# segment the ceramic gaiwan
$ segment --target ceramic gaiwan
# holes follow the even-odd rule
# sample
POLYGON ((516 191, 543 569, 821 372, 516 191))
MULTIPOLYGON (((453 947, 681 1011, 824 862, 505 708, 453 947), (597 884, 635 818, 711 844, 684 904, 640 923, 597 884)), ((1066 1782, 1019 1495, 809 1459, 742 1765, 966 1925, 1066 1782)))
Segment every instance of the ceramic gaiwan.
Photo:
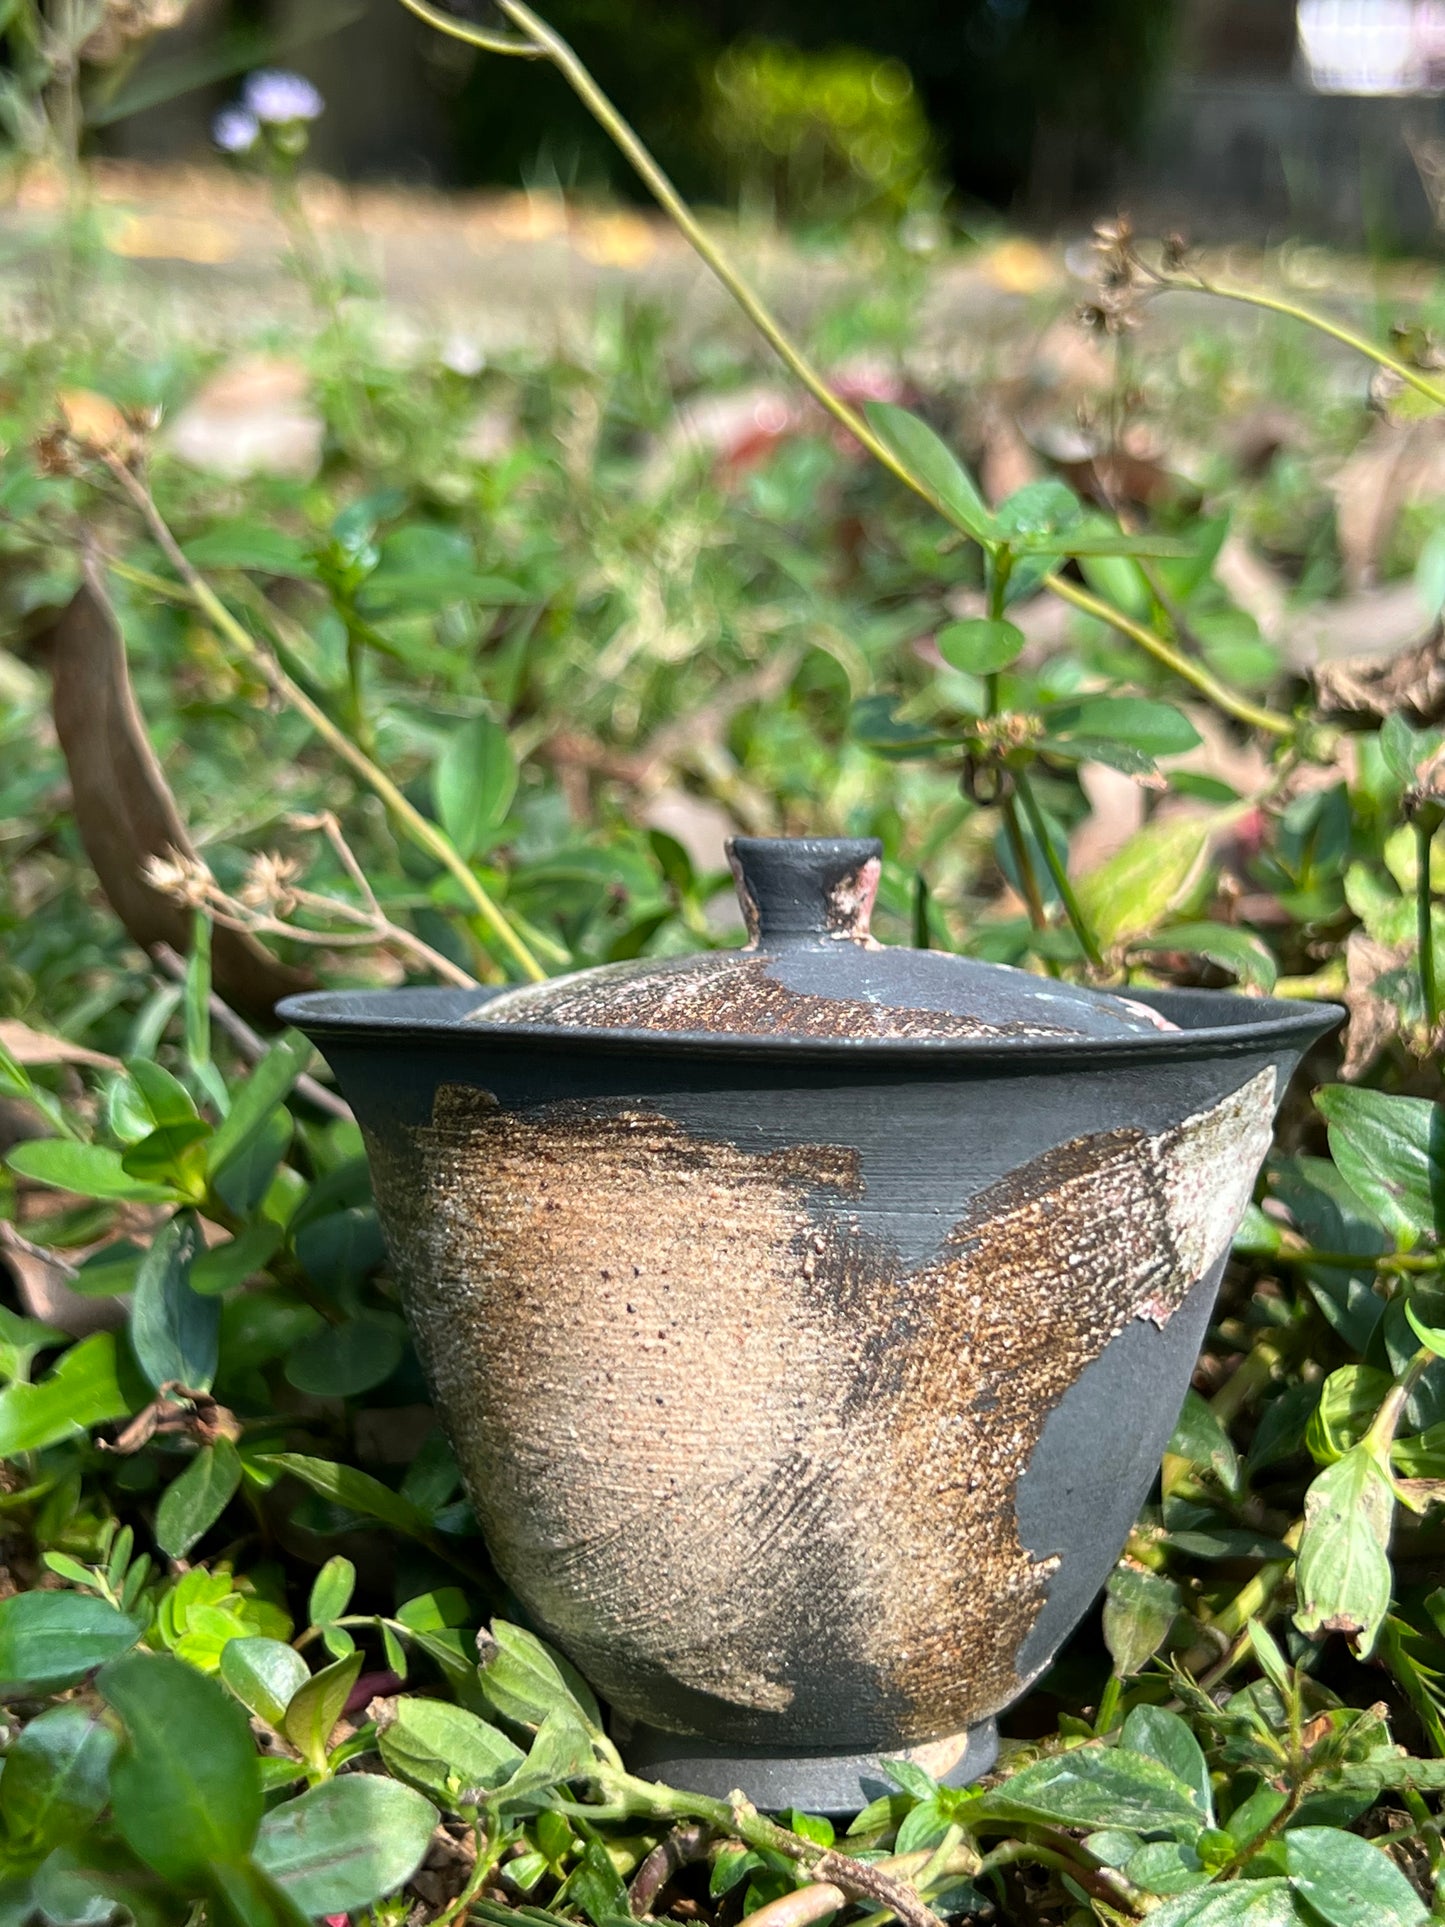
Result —
POLYGON ((641 1772, 722 1796, 739 1786, 761 1805, 849 1811, 884 1789, 878 1756, 906 1753, 957 1785, 988 1769, 998 1715, 1041 1673, 1105 1581, 1149 1488, 1185 1394, 1230 1243, 1270 1139, 1275 1107, 1304 1048, 1339 1019, 1331 1007, 1196 992, 1123 999, 940 953, 879 948, 867 932, 882 848, 871 842, 737 840, 731 850, 752 942, 741 952, 620 964, 501 994, 434 990, 301 996, 283 1012, 321 1044, 363 1123, 384 1227, 417 1343, 497 1567, 531 1615, 611 1705, 628 1759, 641 1772))

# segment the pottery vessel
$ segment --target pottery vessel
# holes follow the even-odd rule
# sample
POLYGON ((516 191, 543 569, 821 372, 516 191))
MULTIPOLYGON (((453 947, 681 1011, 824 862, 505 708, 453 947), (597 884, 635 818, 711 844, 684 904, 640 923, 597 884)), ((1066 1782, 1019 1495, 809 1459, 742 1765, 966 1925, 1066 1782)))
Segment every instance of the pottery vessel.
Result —
POLYGON ((880 949, 867 934, 879 845, 738 840, 733 857, 752 939, 747 951, 625 964, 502 994, 443 990, 301 996, 283 1011, 322 1046, 365 1130, 383 1226, 418 1347, 496 1565, 532 1617, 609 1703, 630 1762, 657 1777, 723 1796, 739 1787, 760 1804, 845 1812, 884 1790, 880 1756, 911 1754, 943 1780, 964 1785, 993 1761, 996 1717, 1036 1680, 1105 1582, 1149 1488, 1185 1395, 1231 1242, 1300 1053, 1342 1015, 1330 1007, 1190 991, 1126 1000, 939 953, 880 949))

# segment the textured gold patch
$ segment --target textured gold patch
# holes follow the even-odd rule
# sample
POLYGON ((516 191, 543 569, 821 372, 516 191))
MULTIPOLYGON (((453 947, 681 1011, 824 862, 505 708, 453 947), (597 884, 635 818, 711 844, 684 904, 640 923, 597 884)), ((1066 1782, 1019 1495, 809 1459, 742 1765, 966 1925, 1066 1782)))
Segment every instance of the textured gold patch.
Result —
POLYGON ((772 974, 773 956, 723 951, 671 965, 651 959, 599 968, 511 991, 479 1007, 473 1015, 476 1022, 561 1025, 588 1030, 617 1028, 762 1036, 783 1035, 859 1039, 1009 1038, 1070 1038, 1080 1034, 1066 1025, 1018 1020, 992 1020, 948 1012, 887 1005, 844 996, 824 996, 792 989, 772 974))
POLYGON ((1270 1137, 1275 1075, 1268 1070, 1219 1106, 1155 1138, 1134 1129, 1077 1139, 982 1192, 935 1257, 911 1271, 872 1229, 857 1153, 828 1146, 759 1153, 693 1137, 663 1116, 591 1104, 505 1114, 483 1093, 446 1088, 408 1157, 390 1160, 372 1143, 379 1197, 424 1357, 497 1565, 527 1606, 623 1714, 731 1743, 846 1748, 907 1745, 968 1727, 1010 1702, 1022 1687, 1015 1660, 1041 1609, 1056 1562, 1035 1559, 1019 1541, 1015 1494, 1050 1413, 1082 1372, 1136 1316, 1164 1322, 1226 1246, 1270 1137))

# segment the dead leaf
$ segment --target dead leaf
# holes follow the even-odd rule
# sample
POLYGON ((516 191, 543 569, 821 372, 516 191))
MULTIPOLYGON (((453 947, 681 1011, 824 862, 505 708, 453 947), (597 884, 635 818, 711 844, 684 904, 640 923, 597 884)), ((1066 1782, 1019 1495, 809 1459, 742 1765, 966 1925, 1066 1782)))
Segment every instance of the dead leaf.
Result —
POLYGON ((94 391, 77 388, 64 388, 57 392, 57 402, 66 435, 87 452, 113 454, 123 461, 129 461, 139 449, 136 432, 124 412, 110 399, 94 391))
MULTIPOLYGON (((175 851, 194 857, 195 851, 145 731, 130 680, 122 635, 94 561, 88 560, 81 588, 47 634, 45 648, 53 680, 53 715, 70 776, 74 812, 82 843, 109 902, 133 940, 148 950, 162 943, 183 954, 190 946, 191 914, 145 880, 147 862, 175 851)), ((213 943, 213 971, 217 992, 229 1004, 268 1017, 278 1000, 313 984, 310 974, 282 964, 249 935, 216 927, 213 943)))
POLYGON ((176 415, 164 439, 173 453, 193 467, 232 478, 268 473, 310 480, 320 466, 325 432, 323 421, 311 400, 309 376, 300 363, 278 357, 246 356, 218 372, 176 415))
POLYGON ((1314 673, 1317 701, 1323 715, 1355 717, 1379 722, 1401 711, 1425 728, 1445 722, 1445 631, 1438 622, 1424 641, 1383 660, 1362 655, 1321 665, 1314 673))
POLYGON ((34 1066, 64 1063, 85 1065, 108 1070, 121 1069, 119 1060, 75 1044, 68 1040, 35 1030, 17 1020, 0 1021, 0 1046, 18 1063, 24 1066, 34 1066))
POLYGON ((1348 981, 1343 998, 1350 1013, 1341 1076, 1345 1082, 1357 1082, 1367 1073, 1381 1052, 1401 1031, 1401 1014, 1395 1002, 1378 994, 1376 987, 1383 977, 1412 965, 1414 953, 1408 945, 1392 946, 1373 939, 1363 930, 1355 930, 1346 941, 1345 954, 1348 981))
POLYGON ((1343 466, 1328 481, 1336 502, 1337 535, 1348 588, 1357 591, 1370 587, 1378 577, 1380 565, 1401 514, 1408 505, 1445 496, 1445 419, 1437 418, 1412 422, 1377 421, 1343 466))

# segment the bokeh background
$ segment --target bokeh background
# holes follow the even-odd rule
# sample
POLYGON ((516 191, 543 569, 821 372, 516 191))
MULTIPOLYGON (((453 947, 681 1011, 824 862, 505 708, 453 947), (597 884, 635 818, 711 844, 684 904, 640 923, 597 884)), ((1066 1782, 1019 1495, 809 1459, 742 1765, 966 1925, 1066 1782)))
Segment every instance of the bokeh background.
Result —
MULTIPOLYGON (((1288 235, 1416 250, 1433 236, 1445 69, 1445 7, 1440 0, 890 0, 557 0, 550 11, 690 195, 799 222, 951 204, 964 220, 988 210, 1048 228, 1115 200, 1212 237, 1269 241, 1288 235)), ((104 52, 126 38, 125 57, 106 68, 88 119, 100 150, 142 159, 190 159, 206 150, 210 119, 235 73, 267 61, 297 68, 318 82, 330 103, 311 160, 343 179, 634 192, 610 147, 550 73, 480 59, 428 32, 389 0, 111 0, 104 52)), ((460 11, 485 19, 487 0, 460 0, 460 11)))

